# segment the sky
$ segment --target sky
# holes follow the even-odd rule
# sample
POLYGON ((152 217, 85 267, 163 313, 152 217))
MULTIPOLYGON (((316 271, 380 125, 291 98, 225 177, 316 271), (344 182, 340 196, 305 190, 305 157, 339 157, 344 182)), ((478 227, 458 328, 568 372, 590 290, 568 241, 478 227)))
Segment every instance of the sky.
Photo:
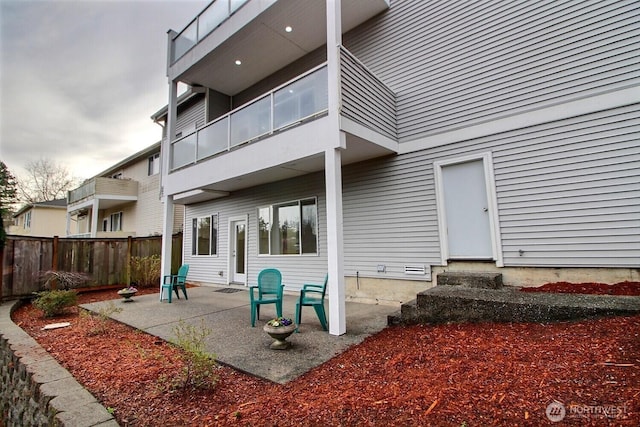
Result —
POLYGON ((0 158, 14 175, 21 176, 27 162, 45 158, 66 167, 74 177, 81 179, 93 177, 118 162, 160 140, 162 128, 149 117, 168 103, 168 85, 166 75, 167 30, 181 31, 211 0, 0 0, 0 158))

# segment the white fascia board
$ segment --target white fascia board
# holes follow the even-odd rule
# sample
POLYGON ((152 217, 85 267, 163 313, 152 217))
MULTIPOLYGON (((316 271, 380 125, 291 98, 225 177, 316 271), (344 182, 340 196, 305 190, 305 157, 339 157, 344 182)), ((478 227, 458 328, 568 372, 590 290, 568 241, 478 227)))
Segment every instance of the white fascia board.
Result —
POLYGON ((640 86, 634 86, 624 89, 562 103, 548 107, 498 119, 443 133, 428 136, 399 144, 399 154, 407 153, 436 147, 458 142, 541 124, 628 105, 640 102, 640 86))

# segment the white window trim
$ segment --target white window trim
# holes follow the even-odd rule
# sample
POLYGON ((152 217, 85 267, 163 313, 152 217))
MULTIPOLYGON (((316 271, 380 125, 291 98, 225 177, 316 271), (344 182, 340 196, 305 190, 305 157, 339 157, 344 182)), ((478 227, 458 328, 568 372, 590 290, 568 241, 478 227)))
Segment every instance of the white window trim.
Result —
POLYGON ((123 218, 124 216, 122 211, 118 211, 120 212, 115 212, 110 214, 109 217, 109 232, 119 232, 123 231, 123 218), (113 220, 114 216, 119 216, 119 229, 115 230, 114 229, 114 222, 113 220))
POLYGON ((487 195, 488 203, 490 231, 492 238, 492 257, 495 262, 497 267, 504 267, 499 221, 497 197, 493 162, 491 152, 486 152, 448 159, 433 162, 436 196, 436 203, 440 241, 441 251, 441 262, 444 267, 448 264, 449 252, 449 247, 447 239, 447 227, 444 203, 444 192, 442 174, 442 167, 473 161, 482 160, 485 174, 485 186, 487 195))
POLYGON ((190 257, 210 257, 218 257, 220 252, 219 243, 220 226, 219 213, 216 212, 208 215, 200 216, 195 216, 191 218, 191 248, 190 257), (197 246, 194 245, 195 238, 193 228, 193 220, 196 220, 207 217, 210 218, 210 231, 209 240, 210 238, 209 250, 211 253, 211 243, 213 239, 212 235, 213 231, 212 217, 216 216, 217 230, 215 241, 216 245, 216 253, 212 254, 210 253, 205 255, 197 254, 197 246))
POLYGON ((29 211, 25 212, 23 222, 23 228, 27 230, 31 228, 32 212, 30 209, 29 211))
POLYGON ((148 157, 148 176, 154 176, 159 174, 160 172, 161 167, 160 162, 160 153, 156 153, 148 157), (155 171, 156 167, 157 164, 157 171, 155 171))
MULTIPOLYGON (((258 257, 284 257, 288 258, 295 257, 316 257, 320 255, 320 234, 319 217, 318 213, 319 209, 319 203, 317 195, 310 197, 303 197, 283 202, 273 203, 266 205, 259 206, 256 210, 257 219, 256 229, 257 249, 256 247, 258 257), (297 254, 264 254, 260 253, 259 228, 259 219, 260 221, 259 213, 260 209, 267 208, 269 209, 271 220, 273 219, 273 211, 274 207, 297 203, 299 208, 301 205, 301 201, 310 200, 311 199, 315 200, 316 212, 316 225, 317 229, 316 242, 316 249, 315 253, 302 253, 302 245, 300 248, 300 252, 297 254)), ((271 253, 271 232, 269 232, 269 250, 271 253)), ((302 243, 302 239, 300 235, 300 240, 302 243)), ((302 223, 302 218, 299 219, 302 223)))
POLYGON ((246 279, 244 285, 247 286, 249 282, 248 281, 249 274, 248 273, 248 259, 249 223, 249 213, 244 215, 228 217, 228 232, 227 239, 228 243, 227 258, 227 284, 231 284, 232 271, 234 271, 232 248, 235 243, 231 241, 235 238, 234 229, 234 223, 238 221, 244 221, 246 225, 244 246, 245 254, 245 261, 244 265, 245 277, 246 279))

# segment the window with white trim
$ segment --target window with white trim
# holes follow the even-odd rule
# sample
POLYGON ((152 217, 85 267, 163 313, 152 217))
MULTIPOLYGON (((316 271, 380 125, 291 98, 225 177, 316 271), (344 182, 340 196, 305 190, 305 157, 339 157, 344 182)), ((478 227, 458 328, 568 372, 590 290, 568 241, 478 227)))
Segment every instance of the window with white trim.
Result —
POLYGON ((148 176, 157 175, 160 171, 160 155, 161 154, 157 153, 148 158, 148 176))
POLYGON ((27 211, 24 215, 24 222, 23 227, 24 225, 24 229, 30 229, 31 223, 31 216, 32 212, 31 211, 27 211))
POLYGON ((116 212, 118 213, 111 214, 110 217, 110 230, 111 232, 122 231, 122 221, 123 213, 121 212, 116 212))
POLYGON ((258 239, 259 255, 289 255, 318 254, 317 202, 315 198, 300 200, 258 208, 258 239))
POLYGON ((192 255, 217 255, 218 220, 218 214, 214 214, 209 216, 203 217, 193 218, 192 223, 192 255))

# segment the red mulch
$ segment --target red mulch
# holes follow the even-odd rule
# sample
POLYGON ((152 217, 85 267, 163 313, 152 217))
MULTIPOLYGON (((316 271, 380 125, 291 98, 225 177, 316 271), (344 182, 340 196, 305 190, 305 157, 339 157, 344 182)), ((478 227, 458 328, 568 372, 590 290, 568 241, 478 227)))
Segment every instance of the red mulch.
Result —
MULTIPOLYGON (((43 319, 39 311, 26 305, 15 313, 14 320, 56 358, 107 407, 113 408, 119 424, 134 426, 207 426, 222 425, 267 426, 515 426, 551 425, 545 413, 547 406, 555 400, 564 403, 568 415, 564 422, 570 425, 640 425, 640 316, 607 318, 550 324, 454 324, 431 326, 389 327, 288 384, 279 385, 241 373, 229 367, 219 367, 219 384, 213 389, 204 391, 184 390, 163 392, 158 377, 176 375, 182 366, 180 350, 159 339, 109 320, 107 334, 96 335, 89 332, 96 325, 86 316, 78 316, 78 311, 53 319, 43 319), (615 406, 620 417, 608 420, 602 414, 586 413, 584 404, 592 411, 615 406), (43 324, 70 321, 72 327, 41 331, 43 324)), ((80 296, 81 302, 112 298, 114 290, 80 296)))
POLYGON ((625 281, 610 285, 603 283, 578 283, 560 282, 548 283, 538 287, 524 287, 519 290, 526 292, 551 292, 566 293, 589 294, 607 295, 632 296, 640 296, 640 282, 625 281))

